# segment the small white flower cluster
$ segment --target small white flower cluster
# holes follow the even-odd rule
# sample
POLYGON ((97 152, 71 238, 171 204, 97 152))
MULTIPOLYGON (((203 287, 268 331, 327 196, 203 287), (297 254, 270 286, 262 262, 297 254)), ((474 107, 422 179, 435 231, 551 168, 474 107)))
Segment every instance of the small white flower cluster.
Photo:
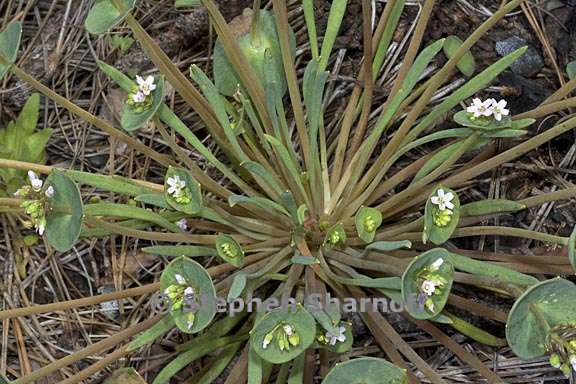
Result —
POLYGON ((181 195, 186 186, 186 182, 183 180, 177 175, 168 178, 166 182, 167 183, 169 187, 167 191, 168 193, 169 194, 175 197, 181 195))
POLYGON ((444 258, 437 258, 428 268, 426 277, 420 286, 420 291, 427 296, 427 300, 425 301, 425 305, 430 311, 434 312, 434 302, 430 297, 438 293, 437 288, 446 285, 446 280, 442 277, 436 273, 444 263, 444 258))
POLYGON ((443 211, 447 210, 451 212, 454 208, 454 204, 451 202, 455 197, 452 192, 446 192, 440 187, 437 191, 437 195, 431 197, 432 204, 437 205, 440 210, 443 211))
MULTIPOLYGON (((36 173, 29 169, 28 174, 28 178, 31 186, 34 192, 40 192, 43 186, 43 180, 39 178, 39 177, 36 173)), ((51 198, 52 198, 54 194, 54 190, 53 186, 49 186, 44 192, 46 197, 51 198)))
POLYGON ((44 190, 43 197, 41 194, 44 184, 42 179, 37 174, 29 169, 28 174, 29 185, 24 186, 16 191, 14 195, 25 199, 21 204, 21 206, 30 219, 29 221, 25 221, 24 224, 28 229, 34 227, 37 233, 41 236, 43 235, 46 227, 45 207, 46 199, 51 199, 54 195, 54 186, 49 186, 44 190))
POLYGON ((156 90, 156 84, 154 84, 154 76, 147 76, 144 80, 144 78, 140 76, 136 76, 136 81, 138 85, 138 91, 131 95, 133 103, 143 103, 146 99, 146 97, 150 95, 152 91, 156 90))
POLYGON ((496 101, 495 99, 491 98, 483 101, 478 98, 474 98, 472 104, 467 108, 467 112, 473 115, 474 118, 484 117, 488 117, 493 116, 496 121, 501 121, 504 116, 508 116, 510 111, 506 109, 507 103, 505 100, 496 101))
POLYGON ((326 332, 325 337, 328 341, 328 344, 332 346, 336 345, 337 342, 345 342, 346 340, 345 331, 346 333, 346 328, 343 326, 339 326, 337 329, 338 333, 335 335, 329 332, 326 332))

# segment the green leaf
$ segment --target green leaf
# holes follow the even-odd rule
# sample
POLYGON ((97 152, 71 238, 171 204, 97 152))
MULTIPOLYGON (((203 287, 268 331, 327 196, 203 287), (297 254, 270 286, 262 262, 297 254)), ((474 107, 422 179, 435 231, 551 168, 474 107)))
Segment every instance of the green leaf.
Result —
POLYGON ((216 313, 216 292, 211 278, 207 271, 198 263, 186 257, 179 257, 171 262, 165 269, 160 278, 160 285, 161 291, 165 293, 168 287, 178 285, 177 274, 185 279, 187 286, 194 288, 194 302, 189 305, 184 305, 179 308, 175 308, 172 302, 171 314, 175 324, 182 332, 189 333, 197 333, 209 325, 216 313), (189 318, 191 312, 194 316, 193 321, 190 325, 189 318))
POLYGON ((135 219, 150 222, 162 227, 172 232, 179 233, 183 231, 177 225, 161 216, 161 215, 148 209, 136 207, 124 204, 106 203, 96 203, 94 204, 89 204, 84 207, 85 214, 89 216, 102 216, 117 217, 127 219, 135 219))
POLYGON ((242 267, 244 264, 244 251, 237 241, 233 237, 223 234, 219 234, 216 239, 215 246, 216 244, 216 250, 219 256, 226 261, 238 268, 242 267))
POLYGON ((228 198, 228 202, 231 207, 233 207, 237 204, 249 204, 254 205, 266 211, 274 210, 286 215, 290 217, 290 213, 283 207, 277 203, 273 201, 263 197, 249 197, 241 195, 230 195, 228 198))
POLYGON ((40 95, 35 93, 29 97, 16 120, 16 124, 19 129, 23 130, 26 134, 31 134, 37 125, 39 117, 40 95))
POLYGON ((322 43, 320 55, 320 63, 319 67, 321 71, 326 69, 337 35, 341 26, 346 9, 348 0, 334 0, 331 5, 325 34, 322 43))
POLYGON ((109 77, 119 86, 126 92, 133 92, 137 87, 137 83, 133 80, 114 67, 102 61, 97 60, 97 64, 101 71, 102 71, 109 77))
POLYGON ((567 75, 570 80, 574 79, 576 76, 576 60, 568 63, 566 67, 566 71, 567 75))
POLYGON ((172 256, 176 257, 181 256, 193 257, 212 256, 216 256, 217 254, 214 248, 200 246, 182 245, 176 245, 172 246, 168 245, 160 245, 156 246, 151 246, 142 248, 142 251, 146 253, 161 255, 166 256, 172 256))
POLYGON ((150 105, 142 111, 138 111, 132 106, 127 103, 125 103, 121 119, 121 125, 124 130, 129 131, 133 131, 141 127, 145 124, 155 115, 162 103, 164 98, 164 80, 163 76, 156 76, 155 79, 156 89, 152 93, 152 100, 150 105))
POLYGON ((442 311, 448 299, 453 282, 454 266, 449 252, 441 248, 436 248, 415 257, 405 270, 402 277, 402 298, 407 310, 411 316, 417 319, 430 319, 439 315, 442 311), (430 295, 426 294, 422 288, 424 281, 433 281, 437 278, 443 280, 441 285, 437 286, 435 292, 430 295), (438 269, 434 270, 433 265, 441 262, 438 260, 442 260, 441 264, 438 269), (433 305, 432 307, 428 305, 429 299, 433 305))
POLYGON ((153 326, 138 336, 127 345, 127 351, 134 351, 140 348, 153 342, 171 330, 175 325, 173 318, 169 315, 164 315, 162 319, 153 326))
POLYGON ((424 220, 423 241, 425 244, 428 240, 437 245, 442 244, 449 240, 452 234, 457 227, 460 215, 460 204, 459 199, 455 191, 445 187, 440 186, 433 190, 433 191, 427 200, 425 207, 424 220), (441 211, 438 206, 432 203, 432 197, 437 195, 441 189, 446 194, 452 193, 453 198, 450 202, 454 205, 453 209, 441 211), (452 212, 449 215, 447 211, 452 212), (449 220, 447 224, 445 220, 449 220))
MULTIPOLYGON (((458 69, 466 76, 469 77, 473 75, 475 71, 475 60, 471 52, 468 50, 462 57, 457 64, 458 69)), ((457 51, 464 42, 457 36, 452 35, 445 38, 443 49, 445 54, 449 59, 455 56, 457 51)))
POLYGON ((576 271, 576 228, 575 226, 569 238, 567 246, 568 248, 568 254, 570 262, 574 270, 576 271))
MULTIPOLYGON (((264 81, 266 72, 274 78, 280 95, 284 95, 287 88, 276 25, 272 13, 266 10, 260 10, 258 25, 255 35, 256 39, 252 38, 251 29, 247 27, 251 22, 251 18, 248 14, 241 16, 245 19, 236 24, 234 32, 239 35, 237 42, 241 50, 258 77, 264 81), (272 66, 266 66, 266 52, 269 52, 272 62, 272 66)), ((235 70, 226 55, 223 45, 218 39, 214 47, 213 62, 214 79, 216 86, 223 95, 232 96, 238 89, 239 81, 235 70)), ((295 35, 290 28, 290 43, 293 57, 295 54, 295 35)))
POLYGON ((0 65, 0 81, 16 60, 22 32, 22 23, 15 21, 7 25, 7 26, 0 34, 0 61, 3 61, 0 65))
POLYGON ((6 379, 3 375, 0 374, 0 384, 10 384, 10 381, 6 379))
POLYGON ((314 341, 316 333, 316 329, 314 317, 299 304, 294 312, 289 308, 284 309, 280 308, 272 311, 265 315, 254 327, 251 332, 250 342, 252 347, 261 358, 274 364, 279 364, 287 362, 295 358, 305 351, 314 341), (287 324, 292 326, 299 337, 298 345, 289 345, 287 349, 281 350, 279 346, 282 340, 278 335, 282 332, 279 328, 282 328, 282 324, 287 324), (271 332, 275 332, 274 337, 265 349, 263 347, 264 338, 271 332), (278 328, 278 333, 273 331, 278 328))
POLYGON ((480 117, 475 119, 470 113, 465 110, 463 110, 454 114, 453 119, 456 123, 462 126, 477 129, 484 131, 489 131, 501 129, 508 128, 512 127, 512 120, 510 116, 503 116, 501 121, 498 121, 491 117, 487 118, 480 117))
POLYGON ((347 236, 344 227, 342 223, 335 223, 332 227, 328 229, 325 236, 324 245, 332 247, 341 245, 345 243, 347 236))
POLYGON ((525 205, 512 200, 500 199, 487 199, 467 204, 460 207, 460 217, 479 216, 497 213, 508 212, 516 212, 525 209, 525 205))
POLYGON ((263 362, 259 355, 255 352, 253 348, 250 348, 248 358, 248 379, 247 384, 262 384, 263 374, 263 362))
POLYGON ((240 272, 234 276, 233 280, 228 293, 228 300, 233 300, 241 296, 243 291, 246 286, 247 280, 247 276, 244 272, 240 272))
POLYGON ((519 130, 527 127, 535 123, 537 119, 527 118, 525 119, 513 120, 512 123, 511 128, 514 129, 519 130))
POLYGON ((305 256, 298 254, 291 258, 291 263, 296 264, 305 265, 309 265, 318 264, 319 262, 315 257, 311 256, 305 256))
POLYGON ((489 277, 520 286, 530 286, 538 283, 540 281, 532 276, 504 267, 496 265, 492 263, 474 259, 454 253, 451 253, 452 261, 456 269, 462 271, 480 276, 484 276, 489 277))
POLYGON ((176 0, 175 2, 175 6, 176 8, 195 7, 201 6, 201 0, 176 0))
POLYGON ((408 382, 405 370, 399 368, 384 359, 369 357, 362 357, 337 364, 326 376, 321 384, 407 384, 408 382))
POLYGON ((142 194, 135 197, 134 200, 145 204, 152 205, 157 207, 166 209, 170 209, 170 206, 162 193, 145 193, 147 194, 142 194))
POLYGON ((404 248, 412 248, 412 243, 407 240, 401 240, 399 241, 378 241, 370 244, 365 247, 365 251, 385 252, 393 250, 404 248))
POLYGON ((491 138, 503 138, 518 137, 526 135, 529 132, 525 130, 509 129, 503 129, 499 130, 488 132, 483 133, 482 137, 491 138))
POLYGON ((129 13, 134 6, 136 0, 122 0, 123 7, 120 11, 115 5, 114 0, 96 0, 96 2, 90 10, 85 21, 85 27, 89 33, 96 34, 101 34, 106 32, 110 29, 119 24, 129 13))
POLYGON ((547 353, 546 342, 550 329, 562 325, 573 325, 576 321, 576 308, 573 303, 576 296, 576 285, 570 281, 559 278, 555 278, 540 283, 530 288, 515 302, 508 316, 506 330, 506 338, 514 353, 523 359, 532 359, 542 356, 547 353))
POLYGON ((202 209, 202 197, 201 186, 187 170, 170 166, 165 176, 164 189, 164 197, 169 205, 176 210, 191 215, 198 214, 202 209), (170 186, 168 183, 168 179, 178 178, 186 183, 184 188, 186 196, 185 197, 188 201, 184 200, 179 202, 175 196, 168 192, 170 186))
POLYGON ((379 210, 370 207, 366 207, 362 206, 359 210, 356 215, 355 220, 356 229, 359 236, 363 241, 367 243, 371 243, 375 236, 377 230, 382 223, 382 215, 379 210))
POLYGON ((46 216, 46 238, 49 244, 58 251, 65 252, 71 249, 78 238, 82 227, 83 210, 83 206, 80 192, 76 184, 68 176, 57 170, 53 170, 44 183, 43 193, 50 185, 54 190, 54 194, 50 200, 46 216))

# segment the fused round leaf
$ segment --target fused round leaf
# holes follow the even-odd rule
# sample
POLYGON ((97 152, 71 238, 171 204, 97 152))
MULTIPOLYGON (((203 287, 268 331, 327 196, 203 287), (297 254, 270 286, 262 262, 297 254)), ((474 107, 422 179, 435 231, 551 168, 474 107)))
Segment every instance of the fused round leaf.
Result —
POLYGON ((141 127, 149 121, 155 114, 162 103, 164 98, 164 80, 162 76, 156 76, 155 79, 156 89, 151 93, 152 97, 151 104, 142 111, 136 111, 133 106, 125 103, 121 119, 121 125, 124 130, 129 131, 133 131, 141 127))
POLYGON ((373 241, 377 230, 382 223, 382 215, 379 210, 369 207, 361 207, 357 213, 355 219, 355 223, 357 232, 360 238, 367 243, 369 243, 373 241))
POLYGON ((223 234, 219 234, 216 239, 215 243, 217 252, 220 257, 231 264, 238 268, 244 266, 244 251, 237 241, 230 236, 223 234))
POLYGON ((196 333, 200 331, 210 324, 216 313, 216 291, 209 273, 198 263, 186 257, 179 257, 171 262, 165 269, 160 278, 160 285, 161 291, 165 293, 169 287, 181 284, 180 278, 183 278, 188 286, 192 287, 194 291, 193 303, 188 303, 191 305, 184 305, 179 308, 171 308, 171 314, 175 324, 182 331, 186 333, 196 333), (191 327, 189 321, 189 313, 193 313, 194 317, 191 327))
MULTIPOLYGON (((341 326, 345 327, 344 337, 345 335, 345 340, 341 342, 337 340, 334 345, 330 345, 330 343, 326 344, 322 343, 318 343, 318 347, 327 349, 332 352, 339 354, 344 353, 348 351, 352 348, 354 338, 352 332, 352 324, 345 322, 338 324, 337 328, 341 326)), ((321 328, 322 335, 327 336, 325 331, 321 328)))
POLYGON ((450 237, 456 228, 457 227, 460 215, 460 203, 457 194, 452 190, 442 186, 435 189, 427 200, 425 207, 423 237, 423 241, 425 244, 428 240, 437 245, 445 243, 450 237), (440 210, 438 205, 435 205, 432 201, 432 197, 437 196, 441 189, 446 195, 451 193, 454 197, 449 201, 455 206, 442 211, 440 210))
MULTIPOLYGON (((252 16, 252 10, 247 10, 244 14, 236 18, 229 24, 237 37, 237 43, 258 77, 263 80, 266 73, 273 78, 278 86, 279 94, 283 95, 287 88, 276 26, 272 12, 260 9, 257 38, 253 41, 251 32, 252 16), (269 52, 272 62, 272 66, 266 66, 266 52, 269 52)), ((213 59, 215 85, 223 95, 231 96, 236 92, 239 82, 236 73, 226 55, 224 48, 219 40, 215 43, 213 59)), ((291 49, 294 55, 295 49, 295 37, 291 28, 290 37, 291 49)))
MULTIPOLYGON (((457 67, 465 76, 469 77, 473 75, 475 71, 475 60, 471 52, 468 50, 462 57, 458 63, 457 62, 457 67)), ((459 37, 453 35, 447 37, 444 42, 443 49, 446 56, 450 59, 455 55, 458 49, 459 49, 463 42, 459 37)))
POLYGON ((454 114, 453 119, 456 123, 462 126, 467 127, 488 131, 512 127, 512 120, 510 116, 503 116, 500 122, 492 118, 487 119, 479 118, 474 118, 465 109, 454 114))
POLYGON ((202 199, 201 186, 187 170, 179 168, 175 168, 170 166, 165 176, 164 189, 164 196, 169 206, 180 212, 192 215, 198 214, 202 209, 202 199), (171 191, 169 181, 176 178, 185 183, 184 192, 186 197, 180 198, 176 197, 171 191))
POLYGON ((576 284, 561 278, 555 278, 535 285, 526 291, 514 304, 509 314, 506 327, 506 338, 514 353, 523 359, 530 359, 542 356, 547 352, 545 344, 549 329, 559 325, 576 323, 576 308, 573 303, 576 296, 576 284), (541 316, 547 325, 537 319, 541 316))
POLYGON ((258 355, 265 360, 274 364, 282 364, 295 358, 305 351, 315 341, 316 331, 316 327, 314 317, 299 304, 294 311, 289 305, 287 308, 279 308, 268 313, 255 325, 251 332, 250 341, 252 347, 258 355), (275 332, 281 332, 282 325, 289 325, 293 327, 294 331, 298 336, 298 343, 295 345, 289 345, 288 349, 281 350, 279 344, 279 338, 275 332), (264 347, 264 339, 272 332, 274 336, 265 349, 264 347))
POLYGON ((403 384, 408 383, 406 371, 383 359, 370 357, 364 357, 347 361, 343 363, 338 363, 326 376, 321 384, 403 384))
POLYGON ((568 245, 567 243, 569 259, 572 266, 575 271, 576 271, 576 227, 575 227, 572 232, 569 238, 568 245))
POLYGON ((454 267, 449 252, 442 248, 436 248, 415 257, 405 270, 402 277, 402 297, 407 309, 411 316, 417 319, 430 319, 436 317, 443 309, 447 301, 452 286, 454 273, 454 267), (437 281, 437 279, 442 279, 442 285, 437 285, 435 291, 430 295, 423 292, 424 281, 437 281), (439 263, 440 265, 434 272, 433 263, 439 263), (428 304, 428 300, 431 300, 432 308, 428 304))
POLYGON ((121 22, 128 14, 134 6, 136 0, 123 0, 123 9, 119 10, 116 6, 114 0, 96 0, 95 4, 91 8, 85 21, 85 27, 87 31, 93 34, 101 34, 106 32, 121 22))
POLYGON ((57 250, 63 252, 70 250, 79 237, 82 228, 83 206, 80 192, 76 184, 67 176, 60 171, 54 170, 48 177, 44 185, 44 192, 49 186, 54 189, 53 195, 49 200, 48 208, 46 214, 46 238, 49 244, 57 250))
POLYGON ((0 63, 0 81, 10 67, 16 60, 22 32, 22 24, 16 21, 10 23, 0 34, 0 63))

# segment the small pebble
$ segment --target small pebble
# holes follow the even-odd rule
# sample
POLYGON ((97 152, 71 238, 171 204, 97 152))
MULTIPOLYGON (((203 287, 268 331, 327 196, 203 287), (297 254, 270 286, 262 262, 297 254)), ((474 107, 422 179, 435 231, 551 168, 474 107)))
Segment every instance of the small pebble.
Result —
MULTIPOLYGON (((537 50, 531 46, 529 46, 528 50, 517 60, 510 67, 515 74, 525 77, 531 77, 537 75, 544 66, 544 62, 541 56, 537 50)), ((496 52, 502 57, 528 44, 526 40, 517 36, 511 36, 511 37, 496 42, 495 47, 496 52)))

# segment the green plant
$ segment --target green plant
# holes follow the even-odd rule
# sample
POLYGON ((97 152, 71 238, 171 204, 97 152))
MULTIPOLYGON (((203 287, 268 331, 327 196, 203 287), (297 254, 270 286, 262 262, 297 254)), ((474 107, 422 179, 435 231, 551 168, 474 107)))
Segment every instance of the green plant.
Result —
MULTIPOLYGON (((9 122, 5 129, 0 129, 0 157, 7 159, 41 164, 45 164, 45 147, 52 133, 52 129, 47 128, 34 132, 38 122, 40 97, 38 94, 33 94, 26 102, 19 116, 15 121, 9 122)), ((0 177, 2 180, 0 187, 0 192, 4 195, 11 195, 18 189, 26 184, 26 171, 9 168, 0 168, 0 177)))
MULTIPOLYGON (((343 299, 383 296, 406 303, 406 315, 491 382, 505 382, 470 353, 451 342, 434 323, 450 327, 479 342, 496 347, 507 342, 451 313, 447 306, 453 284, 466 284, 518 299, 511 312, 507 330, 508 343, 521 358, 552 354, 552 364, 564 368, 571 357, 572 309, 548 303, 548 286, 563 296, 573 295, 573 284, 564 280, 543 281, 522 272, 522 263, 499 264, 470 258, 453 248, 429 248, 460 237, 488 235, 516 236, 568 246, 572 263, 576 236, 566 238, 518 228, 475 225, 484 219, 576 196, 576 188, 544 194, 519 201, 502 200, 460 201, 458 189, 476 177, 526 153, 576 127, 576 118, 570 118, 498 154, 493 154, 493 140, 526 135, 526 127, 550 113, 576 105, 576 98, 563 99, 576 85, 570 81, 535 110, 512 116, 502 101, 474 99, 470 107, 453 115, 457 129, 431 130, 435 122, 477 94, 525 52, 520 48, 472 77, 468 49, 501 18, 520 4, 520 0, 507 2, 465 41, 437 41, 419 49, 435 1, 425 1, 406 55, 382 112, 372 119, 374 82, 381 69, 405 1, 388 1, 374 34, 370 28, 370 1, 363 2, 364 62, 344 113, 329 133, 323 106, 330 56, 348 1, 333 1, 322 46, 318 46, 312 0, 302 1, 312 55, 306 64, 300 88, 294 64, 294 44, 285 1, 274 0, 272 12, 261 11, 259 1, 235 23, 227 25, 212 0, 201 0, 218 34, 214 56, 214 82, 197 66, 190 67, 190 79, 180 72, 131 14, 135 0, 98 0, 85 21, 88 31, 99 35, 124 22, 160 71, 149 79, 131 79, 110 65, 99 61, 99 69, 128 94, 120 126, 129 133, 152 121, 173 154, 163 155, 48 89, 15 64, 21 25, 12 22, 0 36, 0 71, 9 71, 55 102, 166 167, 163 184, 47 167, 0 158, 0 167, 51 173, 43 188, 23 187, 17 198, 3 199, 2 204, 35 207, 32 219, 46 226, 46 242, 59 251, 69 250, 77 239, 118 234, 155 242, 142 251, 172 257, 159 283, 79 300, 0 312, 0 319, 97 303, 161 291, 169 304, 168 314, 156 315, 90 347, 48 365, 15 382, 28 383, 94 353, 117 347, 102 361, 63 381, 69 383, 83 380, 105 365, 150 343, 177 327, 181 332, 197 334, 191 341, 177 345, 178 356, 162 369, 153 383, 166 383, 185 366, 217 350, 223 351, 201 377, 206 383, 218 376, 241 348, 246 348, 241 360, 248 366, 242 379, 255 384, 275 374, 278 382, 301 383, 314 366, 312 357, 319 348, 341 354, 352 346, 352 334, 338 307, 313 305, 308 299, 315 295, 325 299, 329 292, 343 299), (164 81, 168 81, 187 104, 194 109, 226 158, 216 156, 164 102, 164 81), (221 297, 245 300, 256 291, 285 304, 294 295, 294 305, 266 312, 241 310, 233 316, 217 315, 213 305, 221 297), (93 202, 84 205, 75 182, 132 198, 137 204, 93 202), (471 78, 436 105, 429 105, 434 92, 449 79, 457 66, 471 78), (178 135, 227 179, 223 185, 199 168, 173 137, 178 135), (395 163, 417 147, 441 141, 439 149, 397 171, 395 163), (425 69, 444 47, 450 58, 435 74, 421 80, 425 69), (190 259, 216 255, 222 263, 208 268, 190 259), (467 162, 465 156, 474 150, 482 153, 467 162), (186 232, 192 218, 195 234, 186 232), (141 335, 122 345, 125 338, 141 335)), ((445 382, 399 335, 378 311, 360 313, 391 362, 366 357, 338 365, 324 378, 325 383, 355 382, 382 383, 418 382, 406 359, 432 383, 445 382)), ((455 299, 453 306, 472 312, 483 305, 455 299)))

